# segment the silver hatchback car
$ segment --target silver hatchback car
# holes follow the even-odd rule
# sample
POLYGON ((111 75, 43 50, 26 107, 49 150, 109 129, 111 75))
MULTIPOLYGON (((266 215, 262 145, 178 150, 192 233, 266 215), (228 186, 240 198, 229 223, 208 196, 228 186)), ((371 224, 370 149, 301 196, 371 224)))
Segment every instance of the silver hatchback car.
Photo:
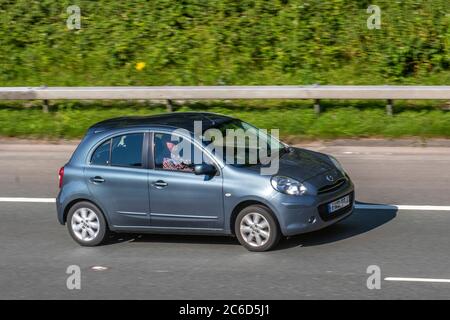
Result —
POLYGON ((236 237, 243 246, 252 251, 265 251, 274 248, 282 236, 290 236, 317 230, 333 224, 349 216, 354 209, 354 185, 337 160, 331 156, 299 148, 291 147, 245 122, 234 118, 218 114, 189 112, 142 117, 125 117, 108 120, 93 125, 82 140, 69 161, 59 172, 60 191, 56 200, 58 221, 62 224, 67 224, 68 230, 75 241, 84 246, 95 246, 104 242, 110 232, 229 235, 236 237), (232 130, 245 130, 255 140, 264 141, 266 159, 277 162, 276 172, 262 174, 263 170, 268 168, 268 163, 258 156, 262 143, 254 147, 247 143, 234 145, 225 152, 216 152, 200 138, 207 130, 223 135, 226 141, 232 130), (202 154, 201 160, 195 159, 197 154, 202 154), (231 156, 231 161, 223 155, 231 156))

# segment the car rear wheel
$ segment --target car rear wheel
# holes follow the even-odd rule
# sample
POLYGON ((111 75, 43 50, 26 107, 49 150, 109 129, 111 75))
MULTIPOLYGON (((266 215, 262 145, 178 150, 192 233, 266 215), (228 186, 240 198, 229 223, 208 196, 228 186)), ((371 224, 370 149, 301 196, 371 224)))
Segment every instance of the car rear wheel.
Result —
POLYGON ((240 243, 246 248, 251 251, 267 251, 273 248, 278 244, 281 234, 277 222, 268 208, 260 205, 252 205, 242 210, 237 216, 235 224, 235 233, 240 243))
POLYGON ((89 202, 83 202, 85 201, 77 203, 70 208, 67 219, 67 224, 69 232, 73 239, 82 246, 97 246, 104 242, 108 234, 108 229, 106 221, 103 215, 97 206, 89 202))

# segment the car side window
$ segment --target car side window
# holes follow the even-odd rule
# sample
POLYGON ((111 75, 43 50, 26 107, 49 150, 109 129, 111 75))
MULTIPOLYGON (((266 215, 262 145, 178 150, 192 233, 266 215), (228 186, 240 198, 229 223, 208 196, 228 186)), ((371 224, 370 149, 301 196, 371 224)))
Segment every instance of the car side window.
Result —
POLYGON ((188 172, 194 172, 194 145, 186 139, 182 137, 172 136, 171 134, 163 133, 154 133, 154 158, 155 168, 164 170, 188 172))
POLYGON ((91 164, 98 165, 109 165, 110 157, 110 151, 111 139, 108 139, 108 140, 101 144, 94 152, 91 159, 91 164))
POLYGON ((112 139, 111 152, 111 166, 134 167, 142 167, 143 165, 142 157, 143 143, 143 133, 134 133, 132 134, 128 134, 115 137, 112 139))

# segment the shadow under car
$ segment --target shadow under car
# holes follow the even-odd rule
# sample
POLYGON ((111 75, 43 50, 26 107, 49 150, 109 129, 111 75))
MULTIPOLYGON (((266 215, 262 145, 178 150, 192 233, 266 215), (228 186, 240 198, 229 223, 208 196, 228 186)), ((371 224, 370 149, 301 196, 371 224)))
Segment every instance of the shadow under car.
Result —
MULTIPOLYGON (((320 230, 286 238, 281 241, 278 247, 274 248, 272 251, 283 250, 299 246, 316 246, 335 242, 356 236, 362 234, 379 227, 387 223, 396 217, 398 209, 396 207, 380 204, 356 202, 356 207, 353 214, 331 226, 320 230), (371 208, 364 208, 366 206, 371 208)), ((110 245, 123 242, 174 243, 206 244, 229 245, 239 245, 238 241, 233 237, 226 236, 194 235, 147 234, 135 234, 120 233, 112 235, 105 245, 110 245)))

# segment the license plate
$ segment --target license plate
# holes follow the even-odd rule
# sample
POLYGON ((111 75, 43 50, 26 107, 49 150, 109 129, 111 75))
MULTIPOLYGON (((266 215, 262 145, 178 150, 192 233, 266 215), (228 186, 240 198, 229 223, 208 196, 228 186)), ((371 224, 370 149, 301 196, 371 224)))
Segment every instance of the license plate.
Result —
POLYGON ((349 205, 350 203, 350 197, 348 194, 347 196, 332 202, 328 204, 329 213, 332 213, 349 205))

